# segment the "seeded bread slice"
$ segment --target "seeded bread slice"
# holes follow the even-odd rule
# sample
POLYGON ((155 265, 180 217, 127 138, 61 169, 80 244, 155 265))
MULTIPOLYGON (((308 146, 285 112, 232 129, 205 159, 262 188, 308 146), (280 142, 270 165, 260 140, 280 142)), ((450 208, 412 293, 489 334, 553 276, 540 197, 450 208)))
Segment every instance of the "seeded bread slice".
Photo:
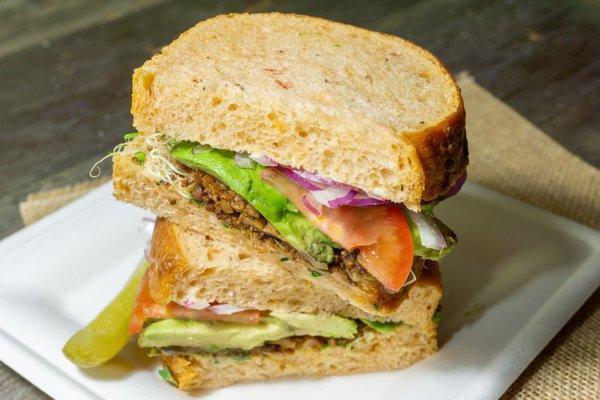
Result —
POLYGON ((283 164, 317 173, 340 182, 356 186, 372 194, 405 204, 416 211, 422 200, 431 200, 446 192, 466 168, 468 153, 465 132, 465 114, 459 88, 440 60, 422 48, 404 39, 318 18, 289 14, 228 14, 202 21, 186 32, 133 73, 132 111, 135 128, 146 133, 163 133, 225 149, 265 155, 283 164))
POLYGON ((406 367, 434 353, 437 349, 436 332, 438 327, 432 322, 427 327, 419 328, 403 325, 398 326, 393 333, 377 333, 371 330, 364 330, 358 338, 345 347, 334 346, 321 349, 306 345, 302 345, 291 351, 272 351, 266 350, 255 352, 250 356, 245 358, 223 355, 210 355, 166 356, 162 357, 164 363, 170 370, 178 387, 183 390, 194 391, 222 387, 236 383, 295 376, 303 376, 318 377, 361 373, 374 371, 393 370, 406 367))

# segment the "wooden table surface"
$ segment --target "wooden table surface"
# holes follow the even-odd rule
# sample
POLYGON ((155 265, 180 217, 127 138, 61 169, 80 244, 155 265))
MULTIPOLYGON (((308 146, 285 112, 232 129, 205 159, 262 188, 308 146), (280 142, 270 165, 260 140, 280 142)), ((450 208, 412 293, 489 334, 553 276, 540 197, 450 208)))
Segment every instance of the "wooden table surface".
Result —
MULTIPOLYGON (((172 1, 66 0, 62 1, 0 0, 0 178, 0 238, 22 228, 17 206, 29 193, 86 180, 90 164, 112 148, 131 127, 129 109, 131 72, 165 44, 198 21, 220 13, 277 11, 316 15, 398 35, 410 39, 437 54, 454 73, 467 69, 482 86, 507 103, 571 151, 595 166, 600 166, 600 4, 595 0, 531 1, 430 0, 426 1, 312 1, 298 0, 276 1, 172 1)), ((42 399, 48 397, 0 362, 0 399, 42 399)))

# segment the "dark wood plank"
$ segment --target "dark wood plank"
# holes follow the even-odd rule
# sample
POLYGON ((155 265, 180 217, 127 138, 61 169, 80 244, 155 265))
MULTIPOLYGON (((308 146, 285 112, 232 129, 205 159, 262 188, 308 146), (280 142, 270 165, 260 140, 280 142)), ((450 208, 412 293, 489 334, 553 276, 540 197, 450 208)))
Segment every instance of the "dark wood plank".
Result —
POLYGON ((4 55, 35 44, 47 47, 51 40, 102 22, 117 19, 124 15, 149 6, 162 0, 131 0, 127 1, 115 0, 72 0, 50 1, 28 0, 6 0, 0 3, 0 21, 9 21, 0 25, 0 56, 4 55))
MULTIPOLYGON (((198 20, 223 12, 248 10, 255 11, 279 10, 318 15, 397 34, 411 39, 438 54, 454 72, 469 69, 479 82, 580 156, 596 165, 600 164, 598 122, 593 111, 600 105, 597 99, 600 66, 599 45, 593 38, 600 35, 597 19, 580 17, 591 13, 581 8, 590 7, 587 3, 547 1, 498 2, 431 0, 423 2, 368 1, 342 2, 294 1, 276 2, 194 2, 180 1, 158 4, 140 10, 135 8, 118 18, 92 25, 42 45, 36 44, 0 58, 0 145, 3 162, 0 166, 0 186, 4 195, 0 198, 1 231, 8 234, 19 227, 15 204, 30 191, 50 184, 49 177, 85 160, 91 160, 109 150, 130 127, 129 105, 130 75, 133 68, 139 65, 163 44, 167 43, 198 20), (19 171, 19 180, 12 177, 14 171, 19 171)), ((52 179, 61 183, 70 181, 52 179)))

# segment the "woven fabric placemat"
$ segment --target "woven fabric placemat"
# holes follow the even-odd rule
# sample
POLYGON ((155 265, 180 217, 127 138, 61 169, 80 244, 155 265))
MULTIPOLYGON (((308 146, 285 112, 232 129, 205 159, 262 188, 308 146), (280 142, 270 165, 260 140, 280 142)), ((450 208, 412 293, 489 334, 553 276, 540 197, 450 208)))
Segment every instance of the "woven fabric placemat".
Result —
POLYGON ((25 200, 19 203, 19 211, 24 225, 29 225, 38 220, 46 215, 51 213, 87 193, 92 189, 101 185, 109 180, 106 176, 92 181, 84 182, 69 186, 56 189, 37 192, 29 194, 25 200))
MULTIPOLYGON (((467 115, 467 128, 470 152, 469 179, 491 188, 542 208, 598 229, 600 224, 600 172, 569 152, 523 117, 481 87, 466 73, 460 73, 458 79, 463 93, 467 115)), ((553 400, 558 399, 600 399, 600 290, 594 294, 552 341, 536 358, 506 392, 501 399, 553 400)), ((87 182, 59 189, 31 194, 19 206, 23 221, 27 225, 81 196, 106 180, 87 182)))

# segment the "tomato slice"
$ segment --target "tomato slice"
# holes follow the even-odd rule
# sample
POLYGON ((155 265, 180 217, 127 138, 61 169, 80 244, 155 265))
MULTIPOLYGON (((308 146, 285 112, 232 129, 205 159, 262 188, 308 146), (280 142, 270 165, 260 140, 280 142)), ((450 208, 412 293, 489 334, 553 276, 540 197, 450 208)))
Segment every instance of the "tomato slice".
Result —
POLYGON ((260 319, 260 311, 256 310, 246 310, 229 314, 216 314, 207 309, 198 310, 184 307, 178 304, 173 302, 163 305, 156 303, 151 296, 149 286, 149 281, 148 272, 143 277, 138 295, 135 302, 128 330, 130 335, 134 335, 142 331, 144 323, 147 319, 155 319, 176 318, 192 320, 204 320, 217 321, 236 322, 246 324, 256 324, 260 319))
POLYGON ((387 216, 371 224, 380 228, 380 235, 374 244, 366 246, 359 246, 360 252, 358 258, 360 264, 390 291, 397 291, 402 287, 408 278, 412 266, 414 249, 412 235, 404 213, 396 206, 374 206, 386 208, 387 216))
POLYGON ((344 206, 336 208, 321 207, 319 214, 314 213, 302 200, 309 192, 272 168, 266 168, 261 175, 263 179, 277 188, 319 229, 337 243, 348 250, 360 249, 359 263, 390 291, 396 291, 400 289, 409 276, 413 261, 414 250, 411 232, 405 216, 401 209, 394 205, 383 205, 367 207, 356 207, 344 206))

